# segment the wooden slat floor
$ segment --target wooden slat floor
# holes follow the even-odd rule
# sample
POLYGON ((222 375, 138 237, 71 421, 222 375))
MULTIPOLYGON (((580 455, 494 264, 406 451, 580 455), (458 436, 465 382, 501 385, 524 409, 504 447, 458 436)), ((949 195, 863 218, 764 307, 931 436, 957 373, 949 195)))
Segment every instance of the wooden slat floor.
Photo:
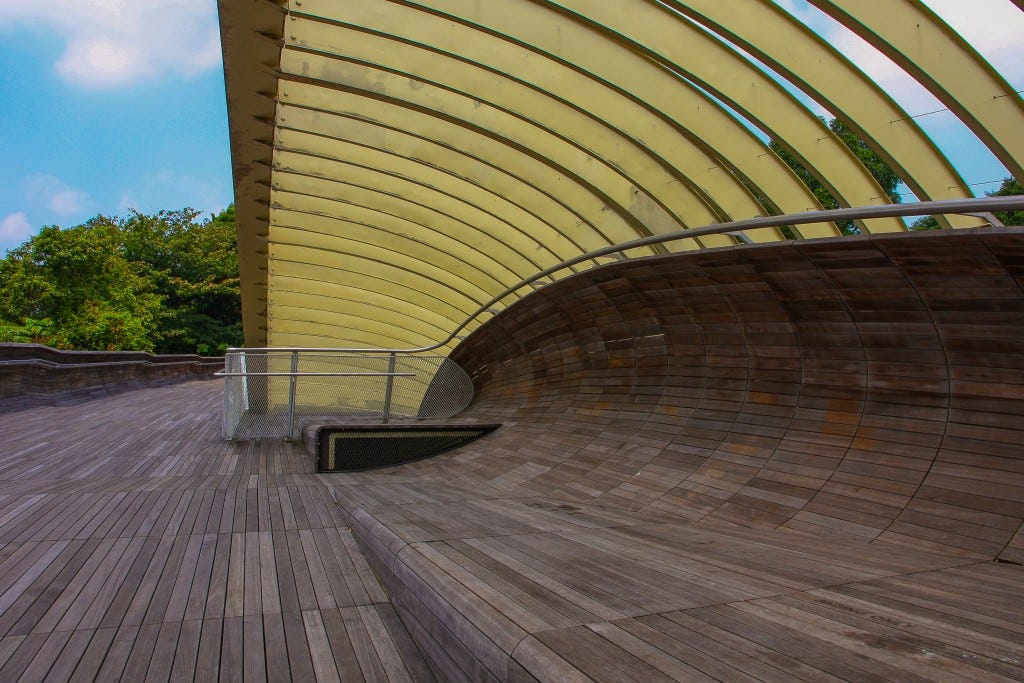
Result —
POLYGON ((428 463, 373 474, 331 475, 339 500, 354 517, 353 530, 372 548, 371 558, 414 636, 447 680, 746 681, 1011 681, 1024 679, 1024 567, 980 560, 965 553, 921 551, 884 543, 817 536, 784 529, 766 530, 702 524, 532 495, 521 489, 430 481, 428 463))
POLYGON ((169 387, 144 389, 67 406, 38 407, 0 415, 0 681, 127 680, 217 681, 314 680, 422 681, 434 680, 322 483, 311 472, 313 463, 303 449, 269 441, 230 444, 220 439, 221 382, 192 382, 169 387))
POLYGON ((970 554, 932 552, 775 530, 689 524, 675 517, 537 495, 513 475, 496 481, 448 456, 377 474, 316 476, 303 450, 267 441, 231 446, 218 438, 220 386, 205 382, 131 392, 71 406, 37 408, 0 415, 0 680, 432 680, 417 647, 435 648, 435 667, 449 680, 993 680, 1024 680, 1024 572, 1020 566, 980 561, 970 554), (344 523, 348 516, 372 552, 363 553, 344 523), (386 596, 370 565, 391 582, 386 596), (336 506, 323 482, 336 487, 336 506))

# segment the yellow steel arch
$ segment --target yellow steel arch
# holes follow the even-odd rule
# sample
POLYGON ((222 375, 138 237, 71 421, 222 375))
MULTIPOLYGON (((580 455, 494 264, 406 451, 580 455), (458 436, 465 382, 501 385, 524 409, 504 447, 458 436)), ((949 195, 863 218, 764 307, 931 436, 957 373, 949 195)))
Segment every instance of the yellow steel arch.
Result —
MULTIPOLYGON (((709 28, 755 56, 800 88, 849 125, 895 170, 920 200, 933 200, 961 198, 971 196, 964 181, 927 135, 889 95, 826 41, 770 0, 748 3, 742 12, 735 12, 731 7, 716 0, 665 0, 666 5, 709 28)), ((966 217, 938 217, 944 225, 950 221, 959 226, 975 225, 977 221, 966 217)))
MULTIPOLYGON (((403 75, 306 52, 285 49, 282 59, 282 70, 296 75, 312 74, 324 81, 347 86, 433 111, 537 151, 544 158, 555 162, 598 187, 649 227, 651 234, 682 229, 687 218, 697 225, 716 221, 717 217, 699 196, 634 144, 582 112, 550 100, 527 88, 508 82, 514 102, 533 105, 534 113, 543 113, 547 120, 534 122, 527 113, 499 108, 481 100, 403 75), (659 192, 670 204, 667 208, 652 197, 659 192)), ((421 50, 412 61, 429 63, 431 72, 446 73, 457 69, 458 62, 421 50)), ((398 51, 380 44, 381 59, 398 51)))
POLYGON ((534 237, 547 248, 565 253, 578 253, 586 250, 573 237, 570 230, 560 230, 533 213, 497 194, 435 168, 401 157, 395 157, 358 145, 336 141, 308 140, 312 145, 305 146, 293 135, 286 140, 282 136, 275 163, 280 170, 326 179, 343 178, 352 183, 362 179, 383 184, 390 181, 376 176, 386 175, 394 179, 396 189, 405 182, 415 184, 455 197, 508 223, 513 229, 534 237))
POLYGON ((315 107, 326 104, 322 97, 312 98, 295 83, 282 94, 280 136, 296 126, 311 131, 329 148, 333 139, 354 142, 375 148, 385 154, 399 155, 447 171, 495 191, 505 197, 520 199, 519 204, 529 206, 545 205, 538 211, 573 234, 573 239, 581 244, 589 241, 593 249, 626 241, 636 236, 638 229, 624 212, 615 210, 585 186, 534 157, 514 153, 508 145, 496 139, 419 112, 403 112, 395 108, 378 108, 379 101, 350 93, 346 99, 348 113, 330 112, 315 107), (563 211, 571 212, 563 224, 558 217, 563 211), (378 120, 368 119, 375 112, 378 120))
POLYGON ((340 295, 333 296, 329 287, 318 288, 315 292, 288 289, 286 281, 282 279, 275 288, 274 295, 276 304, 292 308, 313 311, 324 324, 336 324, 335 314, 339 306, 343 306, 352 312, 370 318, 375 318, 382 308, 390 313, 404 315, 407 319, 406 328, 414 334, 442 338, 448 335, 450 322, 447 318, 435 315, 432 310, 420 307, 400 307, 393 298, 365 289, 335 286, 340 295))
MULTIPOLYGON (((219 0, 232 137, 246 340, 253 345, 416 346, 440 339, 503 288, 565 258, 642 236, 775 210, 793 212, 815 207, 813 195, 758 136, 770 135, 786 147, 845 205, 884 203, 882 190, 855 156, 763 64, 852 125, 923 199, 969 195, 957 171, 885 92, 809 29, 769 0, 746 0, 741 10, 716 0, 351 0, 341 3, 324 0, 219 0)), ((1013 172, 1020 172, 1022 101, 987 64, 918 0, 811 0, 900 63, 947 104, 1013 172)), ((720 236, 677 243, 678 249, 732 245, 734 237, 720 236)), ((869 221, 870 231, 903 230, 902 221, 869 221)), ((803 236, 833 235, 832 226, 801 227, 803 236)), ((747 240, 778 239, 778 231, 749 231, 747 240)), ((648 248, 628 257, 659 252, 648 248)))
MULTIPOLYGON (((646 49, 669 62, 672 68, 706 85, 719 75, 716 94, 740 109, 767 130, 782 130, 798 155, 807 158, 810 168, 823 167, 836 195, 856 205, 858 197, 878 197, 883 194, 871 176, 846 148, 793 98, 774 82, 712 37, 664 10, 645 2, 623 8, 621 2, 599 2, 557 3, 565 10, 576 9, 576 13, 559 15, 550 8, 533 3, 519 3, 508 6, 481 5, 468 8, 463 4, 446 0, 413 3, 441 9, 461 19, 470 19, 496 31, 514 31, 517 36, 528 32, 534 44, 556 52, 567 53, 576 61, 583 61, 588 53, 599 63, 606 52, 621 41, 638 45, 636 33, 641 31, 650 40, 660 41, 646 49), (626 25, 606 40, 584 23, 574 21, 573 17, 590 22, 612 32, 626 17, 626 25), (822 141, 832 140, 835 147, 823 148, 822 141), (745 84, 742 89, 728 83, 745 84), (568 51, 566 45, 574 46, 576 50, 568 51)), ((764 147, 756 154, 749 154, 737 164, 737 169, 749 177, 755 173, 764 147)), ((880 221, 874 230, 898 230, 902 227, 895 221, 880 221)), ((665 72, 647 59, 649 73, 665 72)), ((676 92, 692 86, 676 78, 676 92)), ((794 206, 783 194, 776 204, 794 206)), ((605 60, 604 71, 613 70, 614 60, 605 60)), ((709 101, 708 110, 719 106, 709 101)), ((883 203, 885 199, 873 199, 874 203, 883 203)))
POLYGON ((939 17, 919 0, 808 0, 814 5, 851 29, 893 60, 926 87, 980 138, 1015 177, 1024 178, 1024 101, 987 61, 939 17))
MULTIPOLYGON (((310 240, 298 240, 294 242, 274 242, 271 253, 271 259, 280 258, 296 263, 300 254, 304 254, 307 259, 316 258, 301 265, 306 266, 315 263, 331 268, 333 277, 325 281, 338 281, 354 275, 371 275, 395 284, 410 286, 413 282, 417 287, 438 297, 461 303, 463 308, 471 311, 489 299, 489 293, 473 286, 467 281, 452 277, 437 265, 428 264, 394 250, 346 241, 343 249, 320 246, 321 242, 310 240)), ((287 268, 283 267, 281 272, 287 272, 287 268)))
POLYGON ((303 244, 330 249, 344 249, 348 242, 374 247, 391 249, 442 268, 474 287, 485 292, 495 291, 496 285, 499 290, 501 281, 492 274, 485 272, 474 263, 456 257, 446 250, 422 241, 371 226, 336 219, 331 221, 326 229, 317 227, 327 222, 312 220, 322 217, 294 214, 291 221, 278 215, 279 222, 275 224, 275 243, 303 244), (296 227, 296 223, 302 223, 302 227, 296 227))
MULTIPOLYGON (((543 260, 536 260, 540 247, 520 234, 490 235, 478 226, 464 222, 441 210, 389 193, 383 193, 373 188, 336 181, 328 187, 323 187, 326 183, 317 179, 296 177, 295 186, 289 190, 275 190, 275 206, 291 208, 296 207, 311 213, 318 213, 342 219, 372 210, 387 214, 424 227, 431 232, 449 236, 465 243, 479 251, 486 248, 489 258, 499 258, 515 274, 533 272, 543 269, 542 263, 550 263, 554 257, 548 252, 543 260), (310 191, 303 192, 303 186, 310 191)), ((482 215, 466 209, 469 216, 482 215)), ((492 220, 489 225, 500 226, 500 222, 492 220)))
POLYGON ((544 221, 547 230, 556 229, 578 248, 587 251, 610 244, 582 216, 544 192, 496 168, 470 163, 463 157, 424 140, 415 141, 416 148, 410 147, 411 139, 396 132, 377 141, 369 140, 366 127, 351 119, 343 119, 348 125, 349 132, 333 130, 333 137, 279 128, 279 145, 282 150, 330 160, 350 160, 365 166, 375 165, 389 172, 406 177, 423 177, 424 182, 439 185, 447 183, 459 187, 468 187, 470 192, 483 194, 512 212, 526 214, 527 222, 544 221), (429 178, 441 173, 446 174, 444 181, 429 178), (508 182, 499 182, 503 176, 508 182))
POLYGON ((362 291, 375 291, 401 302, 401 306, 391 309, 397 313, 407 310, 424 311, 420 317, 430 312, 434 320, 450 325, 452 320, 463 320, 473 311, 443 296, 435 296, 429 292, 407 287, 363 272, 354 274, 343 283, 333 282, 329 280, 339 276, 329 266, 290 263, 282 258, 272 268, 274 278, 282 284, 282 291, 296 295, 311 294, 343 300, 362 297, 362 291))
MULTIPOLYGON (((849 149, 792 95, 774 80, 732 49, 660 4, 639 0, 627 0, 626 12, 623 3, 610 0, 561 0, 545 4, 557 5, 577 16, 585 17, 621 38, 630 40, 722 99, 792 150, 805 166, 841 201, 852 206, 887 203, 888 199, 874 178, 849 149)), ((871 232, 899 231, 905 229, 900 221, 890 219, 869 222, 868 227, 871 232)))
MULTIPOLYGON (((529 46, 538 53, 525 53, 520 47, 532 37, 527 31, 508 35, 517 42, 511 45, 497 39, 485 42, 466 39, 473 34, 472 27, 454 26, 428 14, 413 13, 399 5, 352 3, 342 8, 315 0, 304 8, 333 12, 332 18, 359 24, 372 6, 374 21, 368 28, 392 34, 451 53, 455 49, 463 59, 504 74, 516 74, 516 78, 553 97, 563 98, 570 103, 586 101, 588 113, 622 132, 678 172, 696 174, 687 181, 697 185, 717 208, 733 218, 760 214, 760 206, 752 201, 745 186, 719 167, 730 156, 763 160, 754 167, 749 184, 787 210, 804 210, 816 202, 787 167, 772 155, 764 155, 765 147, 734 119, 726 114, 709 98, 690 87, 680 88, 680 80, 664 69, 651 64, 647 59, 615 43, 606 43, 603 52, 567 49, 574 43, 562 42, 555 53, 543 50, 550 45, 529 46), (697 141, 685 131, 685 123, 700 120, 702 139, 697 141), (426 31, 431 20, 437 25, 433 32, 426 31)), ((380 62, 377 57, 358 52, 358 40, 343 41, 347 57, 380 62)), ((505 86, 492 73, 482 77, 494 84, 490 91, 499 95, 505 86)), ((453 68, 446 66, 429 69, 451 81, 453 68)), ((551 104, 540 101, 542 115, 551 104)), ((393 60, 385 66, 399 68, 393 60)))
MULTIPOLYGON (((300 172, 294 168, 288 170, 280 169, 278 175, 291 191, 327 199, 346 196, 347 188, 340 185, 369 190, 379 193, 385 192, 424 206, 430 206, 450 220, 477 227, 493 234, 508 235, 508 242, 520 244, 521 253, 528 254, 532 262, 545 267, 564 260, 564 253, 579 253, 561 233, 555 233, 547 244, 522 229, 522 225, 510 222, 498 214, 492 206, 476 204, 462 197, 402 178, 359 166, 339 163, 345 175, 332 178, 300 172)), ((301 167, 294 157, 285 157, 292 159, 292 167, 301 167)))
MULTIPOLYGON (((445 141, 440 150, 432 153, 425 159, 429 163, 439 163, 438 155, 449 163, 457 163, 452 152, 483 163, 487 167, 496 168, 568 205, 596 230, 601 239, 613 244, 633 239, 643 228, 637 219, 581 178, 531 154, 521 152, 509 142, 457 124, 442 117, 418 110, 412 110, 359 93, 346 92, 344 98, 303 83, 288 83, 279 94, 282 102, 280 125, 302 125, 312 118, 316 123, 305 124, 324 137, 343 136, 348 121, 359 123, 360 140, 370 144, 379 139, 393 140, 393 132, 402 128, 416 140, 412 144, 420 150, 419 140, 445 141)), ((485 182, 494 183, 491 172, 484 170, 485 182)))

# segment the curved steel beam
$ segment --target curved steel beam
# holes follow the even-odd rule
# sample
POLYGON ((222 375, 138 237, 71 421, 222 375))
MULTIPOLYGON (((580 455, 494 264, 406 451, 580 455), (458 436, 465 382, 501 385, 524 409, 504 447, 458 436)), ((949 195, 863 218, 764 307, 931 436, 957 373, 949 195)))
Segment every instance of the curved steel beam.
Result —
MULTIPOLYGON (((523 191, 515 189, 518 183, 572 210, 580 219, 579 227, 593 229, 595 239, 608 244, 630 239, 642 230, 635 219, 580 180, 503 141, 422 111, 405 109, 353 92, 345 92, 343 103, 332 103, 326 93, 305 84, 291 83, 281 92, 282 102, 279 111, 279 130, 293 126, 301 126, 324 138, 350 140, 415 159, 436 167, 448 166, 454 175, 475 178, 505 195, 520 195, 523 191)), ((582 242, 584 236, 577 234, 577 240, 582 242)), ((580 229, 585 236, 590 231, 580 229)))
POLYGON ((1024 178, 1024 137, 1019 132, 1024 129, 1024 101, 991 65, 944 21, 919 0, 808 0, 812 4, 866 40, 922 84, 967 125, 1017 179, 1024 178))
MULTIPOLYGON (((586 180, 630 213, 653 234, 686 226, 687 221, 717 220, 716 215, 703 199, 640 148, 605 125, 566 105, 548 101, 537 93, 511 82, 506 86, 514 92, 519 111, 497 107, 483 100, 418 79, 413 75, 375 69, 322 54, 286 49, 282 55, 282 70, 286 73, 315 78, 380 96, 407 107, 415 107, 435 112, 464 125, 510 141, 519 148, 530 149, 535 156, 586 180), (666 204, 657 200, 658 192, 666 204)), ((426 72, 445 73, 458 70, 457 63, 421 49, 415 56, 415 62, 427 62, 426 72)), ((375 43, 381 51, 380 61, 397 50, 375 43)))
MULTIPOLYGON (((748 3, 742 12, 736 12, 729 6, 716 0, 649 0, 658 1, 723 36, 767 65, 853 128, 872 148, 907 184, 920 201, 972 197, 962 178, 928 136, 888 94, 835 48, 770 0, 748 3)), ((969 218, 950 216, 954 227, 966 227, 977 223, 969 218)))
MULTIPOLYGON (((669 66, 727 103, 761 128, 786 142, 809 169, 814 170, 838 198, 852 205, 886 202, 881 189, 870 174, 846 147, 814 116, 776 82, 712 36, 664 8, 639 0, 628 0, 628 6, 609 0, 566 0, 562 2, 522 2, 500 7, 486 4, 475 5, 470 9, 454 0, 425 0, 406 3, 441 11, 461 19, 469 13, 475 22, 503 35, 506 31, 529 32, 532 43, 554 49, 560 45, 583 46, 600 54, 617 42, 626 43, 669 66)), ((883 221, 870 229, 877 231, 903 230, 902 224, 883 221)), ((754 159, 737 165, 741 174, 754 159)), ((678 87, 689 87, 688 83, 677 80, 678 87)), ((647 71, 657 67, 653 60, 647 71)))
MULTIPOLYGON (((708 234, 732 234, 784 225, 802 225, 826 222, 840 222, 858 218, 870 218, 884 216, 909 216, 952 213, 974 215, 987 212, 1006 211, 1024 211, 1024 195, 967 199, 931 201, 911 204, 885 205, 808 212, 781 216, 771 216, 684 230, 672 234, 652 236, 597 250, 566 261, 536 274, 513 285, 480 306, 444 339, 434 345, 403 349, 373 349, 378 353, 418 353, 431 351, 448 345, 480 315, 522 288, 540 281, 545 281, 560 271, 588 261, 594 261, 602 256, 626 252, 655 243, 708 234)), ((287 349, 228 349, 233 350, 306 350, 301 348, 287 349)), ((331 351, 356 350, 335 348, 331 351)))
MULTIPOLYGON (((556 53, 528 42, 532 33, 525 31, 512 35, 481 35, 477 25, 453 26, 432 15, 380 3, 374 5, 375 18, 385 11, 391 13, 387 20, 365 18, 358 3, 347 5, 343 12, 335 9, 332 19, 401 38, 491 70, 474 92, 463 86, 460 91, 482 99, 507 89, 493 73, 514 78, 554 99, 577 104, 599 120, 613 126, 652 153, 698 186, 716 205, 732 215, 759 213, 761 208, 747 196, 747 184, 784 206, 806 207, 815 201, 784 164, 772 155, 763 155, 765 146, 707 96, 623 45, 603 39, 603 50, 571 50, 572 41, 561 42, 556 53), (735 169, 729 158, 762 158, 744 183, 719 169, 723 163, 735 169), (447 27, 447 37, 440 30, 426 31, 430 22, 447 27), (742 196, 721 195, 736 187, 742 196), (699 132, 686 130, 686 122, 699 127, 699 132)), ((451 68, 429 69, 451 82, 451 68)), ((331 5, 310 0, 317 11, 330 9, 331 5)), ((355 51, 355 39, 344 42, 347 54, 355 51)), ((538 108, 550 107, 550 103, 540 101, 538 108)))

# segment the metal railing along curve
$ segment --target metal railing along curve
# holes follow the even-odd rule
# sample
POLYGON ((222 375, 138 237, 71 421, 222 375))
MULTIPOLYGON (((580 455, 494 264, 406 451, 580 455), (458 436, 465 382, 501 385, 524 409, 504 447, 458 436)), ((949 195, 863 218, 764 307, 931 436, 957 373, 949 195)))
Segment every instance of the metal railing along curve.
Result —
POLYGON ((473 383, 460 366, 444 356, 420 354, 379 353, 375 350, 293 349, 229 349, 225 355, 225 369, 216 374, 225 378, 223 434, 226 439, 281 437, 291 440, 299 436, 302 421, 388 422, 394 418, 449 418, 464 409, 473 397, 473 383))
MULTIPOLYGON (((233 348, 226 351, 225 370, 216 374, 226 377, 225 399, 224 434, 227 439, 254 435, 295 437, 296 419, 322 412, 326 416, 376 419, 385 422, 394 417, 451 417, 467 407, 473 396, 472 381, 461 368, 444 356, 425 356, 453 342, 472 322, 521 289, 583 263, 611 256, 626 258, 625 252, 675 241, 711 235, 733 235, 742 243, 751 243, 745 233, 753 230, 876 218, 958 214, 980 217, 996 228, 1004 227, 991 212, 1024 210, 1024 195, 919 202, 908 204, 886 204, 759 217, 650 236, 597 249, 569 259, 538 272, 504 289, 469 315, 443 339, 431 345, 412 348, 321 348, 293 347, 233 348), (364 385, 337 398, 310 400, 306 390, 301 401, 296 389, 300 377, 306 384, 316 377, 359 378, 364 385), (396 411, 396 387, 401 387, 404 401, 396 411), (274 377, 287 378, 286 387, 272 387, 274 377), (319 363, 334 366, 315 370, 307 366, 319 363), (404 369, 418 365, 420 371, 404 369), (255 363, 259 369, 249 369, 255 363)), ((355 381, 344 384, 354 388, 355 381)))

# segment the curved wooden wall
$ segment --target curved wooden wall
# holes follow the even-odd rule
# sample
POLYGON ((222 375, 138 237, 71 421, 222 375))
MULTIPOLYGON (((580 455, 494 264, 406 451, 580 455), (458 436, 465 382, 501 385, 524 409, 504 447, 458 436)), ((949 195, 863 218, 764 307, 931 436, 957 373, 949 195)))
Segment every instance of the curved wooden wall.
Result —
POLYGON ((961 234, 918 234, 746 247, 650 258, 597 269, 544 288, 502 313, 468 338, 452 356, 476 379, 479 397, 468 414, 507 426, 458 455, 444 456, 407 473, 492 480, 511 477, 536 494, 716 524, 787 529, 1023 561, 1024 498, 1024 232, 973 231, 961 234))

